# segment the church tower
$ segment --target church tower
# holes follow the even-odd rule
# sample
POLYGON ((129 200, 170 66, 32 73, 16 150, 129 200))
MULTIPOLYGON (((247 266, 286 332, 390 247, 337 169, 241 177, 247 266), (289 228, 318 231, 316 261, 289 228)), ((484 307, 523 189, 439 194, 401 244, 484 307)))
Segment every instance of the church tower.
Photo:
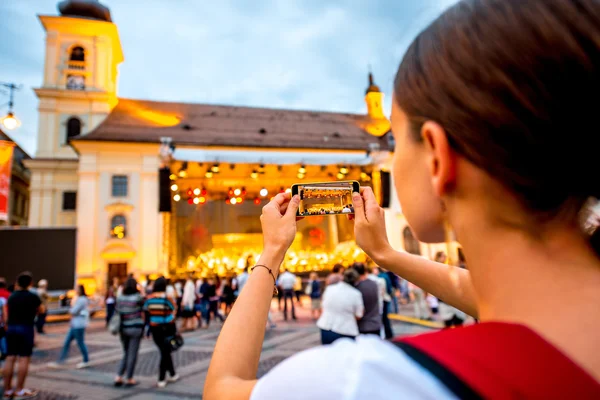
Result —
POLYGON ((29 225, 46 227, 61 226, 75 226, 78 182, 78 167, 77 154, 68 143, 71 138, 85 134, 100 124, 117 104, 117 66, 124 60, 117 28, 111 19, 110 11, 96 0, 65 0, 58 4, 59 16, 38 16, 46 32, 46 43, 43 82, 35 91, 39 99, 39 117, 36 156, 27 163, 32 173, 31 188, 31 204, 29 225))
POLYGON ((372 135, 378 137, 382 136, 389 132, 390 128, 390 124, 384 113, 383 106, 383 99, 384 95, 379 88, 374 82, 373 74, 370 72, 368 76, 369 80, 369 85, 366 91, 365 100, 367 106, 368 114, 370 121, 364 128, 372 135))

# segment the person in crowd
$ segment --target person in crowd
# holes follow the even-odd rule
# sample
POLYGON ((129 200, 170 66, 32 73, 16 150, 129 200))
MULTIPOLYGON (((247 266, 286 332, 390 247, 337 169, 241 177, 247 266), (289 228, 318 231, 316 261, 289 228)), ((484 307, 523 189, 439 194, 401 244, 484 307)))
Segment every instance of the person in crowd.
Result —
POLYGON ((4 298, 6 301, 10 297, 11 293, 12 292, 8 291, 7 286, 6 279, 2 277, 0 277, 0 298, 4 298))
POLYGON ((217 275, 213 280, 208 280, 211 287, 209 292, 210 294, 209 301, 210 299, 209 308, 209 319, 211 315, 214 316, 215 320, 218 318, 221 322, 224 322, 224 318, 219 310, 219 304, 221 299, 223 288, 222 282, 221 278, 217 275))
POLYGON ((48 281, 45 279, 43 279, 38 282, 37 294, 40 298, 41 302, 36 320, 36 329, 37 333, 41 334, 45 334, 44 327, 46 322, 48 307, 49 296, 47 291, 48 287, 48 281))
POLYGON ((296 284, 296 276, 285 268, 284 272, 279 279, 279 282, 283 292, 284 310, 283 309, 284 316, 284 320, 288 320, 288 298, 291 305, 291 315, 293 320, 297 320, 296 316, 293 298, 294 296, 294 287, 296 284))
POLYGON ((153 282, 150 276, 147 276, 146 284, 144 288, 144 296, 148 296, 152 293, 153 289, 153 282))
POLYGON ((410 282, 408 286, 411 298, 413 304, 415 317, 418 319, 427 320, 431 320, 431 315, 429 307, 426 301, 426 293, 419 287, 410 282))
POLYGON ((195 305, 194 307, 195 315, 198 321, 197 324, 197 328, 202 328, 202 321, 205 315, 205 310, 203 306, 202 299, 202 294, 201 289, 204 283, 204 279, 200 278, 195 281, 195 305))
POLYGON ((40 297, 30 291, 34 279, 29 272, 24 272, 17 277, 15 289, 8 299, 4 308, 7 323, 6 336, 6 357, 3 374, 4 386, 4 398, 11 398, 15 397, 25 399, 35 397, 38 392, 32 389, 25 388, 25 382, 28 374, 29 366, 34 344, 34 321, 41 303, 40 297), (17 384, 15 389, 12 385, 15 364, 17 364, 17 384))
POLYGON ((168 297, 175 300, 175 304, 177 307, 177 302, 178 294, 172 281, 170 278, 166 278, 166 292, 165 292, 168 297))
POLYGON ((326 285, 328 286, 337 283, 341 281, 343 277, 343 273, 344 267, 340 264, 335 264, 332 270, 331 275, 330 273, 326 280, 326 285))
POLYGON ((224 311, 226 317, 229 313, 235 300, 235 296, 234 291, 235 291, 232 278, 226 278, 223 283, 223 286, 221 300, 224 305, 224 311))
POLYGON ((112 287, 115 298, 120 295, 122 290, 121 279, 118 277, 113 277, 112 287))
POLYGON ((319 320, 321 313, 321 295, 322 297, 321 283, 316 272, 311 272, 309 278, 307 285, 307 290, 306 294, 310 296, 311 302, 311 315, 314 320, 319 320))
POLYGON ((352 267, 357 273, 359 277, 356 287, 361 294, 364 307, 364 311, 363 315, 358 321, 358 329, 360 334, 370 334, 380 336, 382 325, 382 315, 383 299, 381 298, 380 289, 377 282, 371 279, 366 267, 363 263, 355 263, 352 267))
POLYGON ((382 322, 383 324, 385 336, 386 339, 393 339, 393 331, 391 326, 391 322, 389 318, 389 314, 391 305, 391 301, 393 292, 391 281, 386 271, 381 270, 379 267, 372 267, 372 273, 385 281, 386 285, 386 288, 383 299, 382 322))
POLYGON ((124 385, 129 388, 138 384, 133 377, 136 365, 139 348, 143 333, 144 326, 143 313, 144 298, 138 289, 137 281, 133 278, 129 278, 125 282, 122 295, 117 298, 116 303, 116 312, 120 314, 121 324, 119 332, 121 341, 123 348, 123 357, 119 366, 116 377, 113 384, 118 387, 124 385), (125 375, 126 380, 122 379, 125 375))
POLYGON ((104 302, 105 303, 106 311, 106 316, 105 321, 107 327, 109 323, 113 316, 115 312, 116 303, 117 295, 116 297, 116 292, 113 286, 112 286, 107 289, 107 290, 104 302))
POLYGON ((236 297, 239 296, 249 277, 249 273, 248 272, 251 265, 250 266, 247 264, 242 273, 238 275, 237 280, 237 284, 236 297))
POLYGON ((194 319, 196 314, 195 309, 196 297, 195 290, 195 286, 192 274, 189 274, 184 286, 183 291, 181 306, 182 310, 181 315, 183 319, 182 324, 182 331, 192 331, 196 328, 196 323, 194 319))
POLYGON ((390 312, 393 313, 398 314, 399 310, 399 304, 398 297, 400 294, 400 279, 397 275, 390 271, 387 271, 387 274, 390 280, 392 288, 390 308, 390 312))
POLYGON ((302 279, 300 276, 296 276, 294 285, 293 289, 296 299, 297 303, 299 307, 302 307, 301 297, 302 293, 302 279))
POLYGON ((403 213, 418 240, 433 244, 451 237, 459 238, 468 262, 468 270, 394 250, 386 237, 385 214, 370 187, 353 194, 356 243, 376 262, 479 320, 479 324, 406 338, 393 343, 365 336, 306 351, 283 362, 256 381, 265 322, 277 269, 296 236, 299 198, 280 194, 264 207, 261 219, 264 245, 259 264, 268 266, 255 271, 218 339, 207 374, 203 399, 263 400, 278 398, 284 389, 287 399, 345 399, 566 398, 600 398, 600 354, 598 347, 600 289, 600 227, 584 230, 580 219, 600 197, 600 180, 592 178, 598 165, 597 103, 600 69, 600 3, 596 0, 461 0, 452 6, 422 31, 408 47, 395 78, 390 126, 396 142, 391 174, 403 213), (238 339, 243 329, 244 341, 238 339))
POLYGON ((345 338, 355 338, 359 333, 357 320, 363 317, 364 313, 364 306, 362 296, 360 292, 355 286, 359 278, 358 274, 354 269, 350 269, 344 273, 343 280, 333 285, 326 287, 323 297, 322 304, 322 314, 317 322, 317 326, 321 331, 321 341, 323 345, 331 344, 338 339, 345 338))
POLYGON ((80 284, 77 287, 76 294, 69 312, 71 316, 70 327, 65 340, 60 356, 57 362, 50 363, 49 366, 57 369, 65 364, 70 348, 72 341, 75 340, 79 348, 83 358, 82 362, 78 363, 76 366, 77 369, 87 368, 89 365, 89 356, 87 347, 85 343, 85 331, 89 323, 90 314, 89 311, 89 300, 86 294, 84 286, 80 284))
POLYGON ((179 378, 174 367, 171 355, 171 349, 166 339, 176 334, 175 314, 176 314, 176 299, 167 295, 167 281, 164 277, 160 277, 154 283, 153 292, 145 301, 143 308, 149 312, 150 327, 153 339, 160 352, 159 377, 157 385, 160 388, 164 388, 168 382, 176 382, 179 378))
POLYGON ((214 278, 210 278, 205 281, 200 290, 201 294, 202 307, 204 311, 205 309, 204 315, 207 329, 210 326, 211 315, 214 315, 215 319, 219 318, 223 323, 224 319, 223 316, 219 313, 218 306, 219 297, 217 294, 217 287, 214 278))

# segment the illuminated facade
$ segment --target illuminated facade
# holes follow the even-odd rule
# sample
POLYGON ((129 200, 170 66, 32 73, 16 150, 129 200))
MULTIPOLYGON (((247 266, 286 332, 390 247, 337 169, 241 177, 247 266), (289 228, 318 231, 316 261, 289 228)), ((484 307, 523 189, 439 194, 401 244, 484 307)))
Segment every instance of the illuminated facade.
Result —
MULTIPOLYGON (((259 213, 270 197, 295 183, 341 180, 358 180, 364 185, 372 185, 387 207, 386 216, 390 240, 394 247, 403 248, 407 240, 404 219, 388 178, 393 146, 383 108, 383 95, 371 77, 365 98, 369 114, 364 115, 163 102, 117 98, 117 66, 124 60, 116 25, 111 22, 110 13, 98 3, 72 0, 61 3, 61 15, 39 17, 47 34, 43 85, 35 91, 40 101, 37 155, 26 163, 32 172, 30 226, 69 226, 77 228, 77 279, 91 290, 103 290, 112 277, 131 273, 138 277, 161 274, 179 275, 188 270, 203 274, 232 273, 241 268, 249 256, 257 256, 261 250, 259 213), (167 141, 175 150, 166 165, 170 170, 166 194, 171 212, 159 212, 159 192, 166 187, 159 184, 159 173, 167 141)), ((298 236, 285 264, 298 271, 327 269, 336 261, 350 261, 362 256, 352 242, 352 227, 343 216, 315 216, 300 222, 298 236)), ((424 252, 432 250, 417 243, 417 247, 424 252)))

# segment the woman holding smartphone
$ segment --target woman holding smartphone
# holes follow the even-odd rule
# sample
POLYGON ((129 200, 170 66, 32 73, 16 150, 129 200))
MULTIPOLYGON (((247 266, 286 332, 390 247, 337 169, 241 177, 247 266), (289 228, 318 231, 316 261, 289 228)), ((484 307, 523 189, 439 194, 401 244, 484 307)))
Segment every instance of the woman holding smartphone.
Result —
POLYGON ((597 178, 599 141, 596 98, 600 88, 600 3, 596 0, 464 0, 451 7, 416 38, 406 53, 396 75, 392 111, 392 129, 396 144, 393 166, 394 184, 406 217, 418 239, 425 242, 442 242, 453 231, 462 245, 470 270, 433 262, 392 249, 387 240, 384 213, 370 188, 353 195, 356 242, 377 264, 397 274, 452 305, 480 319, 481 324, 416 336, 394 343, 367 336, 305 351, 281 363, 259 380, 255 380, 274 281, 287 250, 295 237, 298 199, 280 194, 262 210, 264 250, 218 340, 205 383, 204 399, 277 399, 284 393, 287 399, 595 398, 600 398, 600 312, 600 229, 583 221, 600 197, 600 182, 597 178), (238 336, 243 330, 246 340, 240 341, 238 336), (559 297, 556 293, 578 293, 559 297))

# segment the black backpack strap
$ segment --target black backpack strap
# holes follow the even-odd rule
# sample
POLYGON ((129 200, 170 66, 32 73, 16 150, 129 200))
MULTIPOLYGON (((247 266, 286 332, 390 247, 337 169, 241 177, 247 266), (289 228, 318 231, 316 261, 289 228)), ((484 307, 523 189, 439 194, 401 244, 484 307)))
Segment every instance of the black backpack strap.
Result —
POLYGON ((393 341, 392 343, 404 352, 409 357, 423 368, 427 370, 441 382, 456 396, 460 399, 476 400, 483 399, 480 395, 448 369, 436 361, 436 360, 420 350, 406 343, 393 341))

